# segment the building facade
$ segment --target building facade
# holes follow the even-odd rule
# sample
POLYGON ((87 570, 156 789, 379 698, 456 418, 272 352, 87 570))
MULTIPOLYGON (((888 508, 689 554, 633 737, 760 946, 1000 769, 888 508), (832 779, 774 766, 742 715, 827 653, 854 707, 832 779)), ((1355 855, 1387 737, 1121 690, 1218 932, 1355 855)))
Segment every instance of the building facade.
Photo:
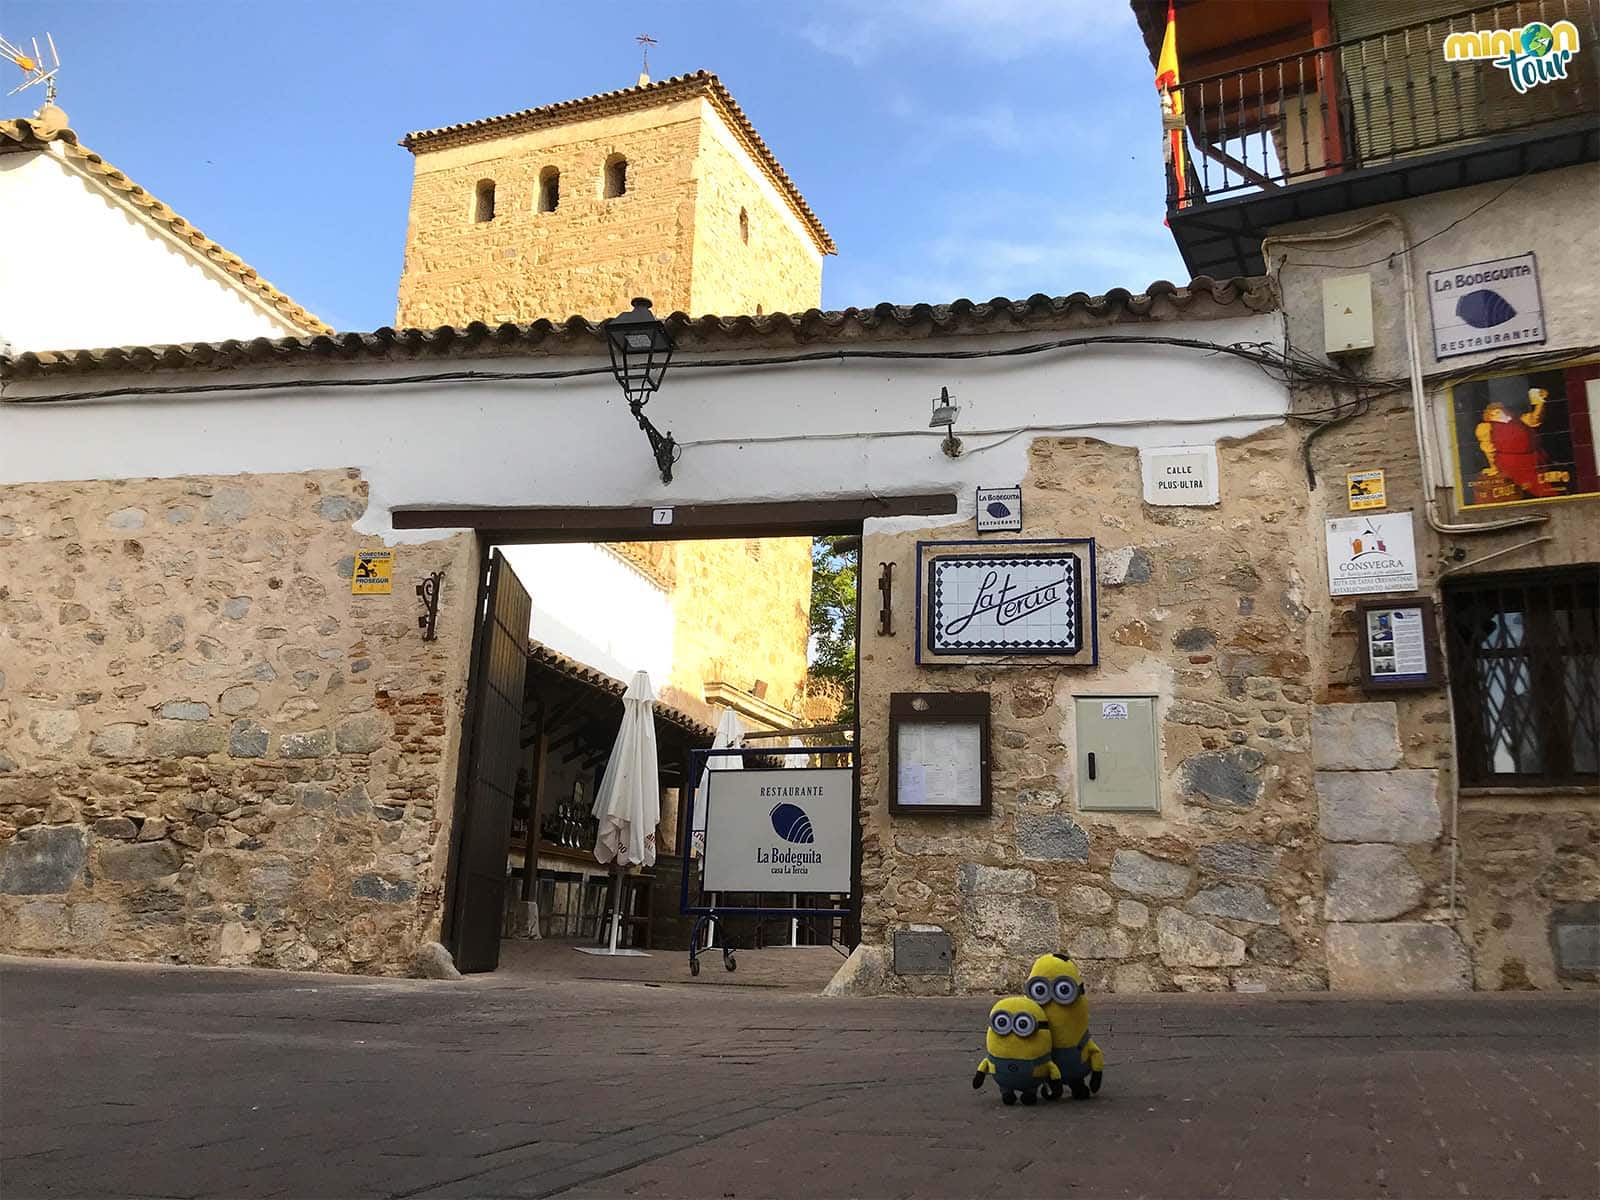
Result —
POLYGON ((301 336, 331 331, 327 325, 262 278, 254 268, 215 242, 103 158, 82 145, 60 109, 48 104, 35 117, 0 121, 0 221, 11 234, 0 270, 0 351, 13 352, 301 336))
MULTIPOLYGON (((1416 576, 1377 595, 1426 598, 1437 610, 1437 671, 1424 686, 1392 690, 1374 675, 1366 596, 1322 596, 1305 634, 1319 716, 1312 729, 1331 984, 1348 987, 1399 978, 1418 986, 1506 989, 1574 986, 1600 973, 1600 702, 1596 698, 1600 555, 1595 423, 1600 403, 1600 291, 1587 264, 1600 249, 1600 48, 1594 3, 1522 4, 1486 9, 1444 2, 1378 5, 1336 0, 1242 14, 1235 6, 1204 2, 1181 6, 1176 19, 1186 178, 1168 163, 1169 224, 1190 267, 1266 270, 1280 285, 1286 342, 1366 382, 1359 401, 1307 382, 1294 385, 1296 411, 1311 432, 1305 455, 1312 532, 1361 518, 1393 513, 1412 527, 1416 576)), ((1165 6, 1134 3, 1154 61, 1164 31, 1165 6)))
POLYGON ((597 321, 626 310, 633 296, 649 296, 659 312, 734 315, 812 309, 820 304, 822 258, 835 252, 832 240, 739 106, 715 75, 698 73, 497 117, 408 134, 402 143, 415 157, 415 172, 397 315, 398 326, 424 328, 479 320, 496 323, 580 315, 597 321))

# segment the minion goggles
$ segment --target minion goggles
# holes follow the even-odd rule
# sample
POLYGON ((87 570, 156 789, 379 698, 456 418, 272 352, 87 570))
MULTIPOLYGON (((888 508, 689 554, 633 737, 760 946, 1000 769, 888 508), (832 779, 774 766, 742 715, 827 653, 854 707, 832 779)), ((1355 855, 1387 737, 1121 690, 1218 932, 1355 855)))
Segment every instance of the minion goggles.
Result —
POLYGON ((1063 1005, 1070 1005, 1078 999, 1084 989, 1079 981, 1065 975, 1053 979, 1040 976, 1035 976, 1028 979, 1024 990, 1027 997, 1042 1006, 1051 1002, 1063 1005))
POLYGON ((1004 1011, 992 1013, 990 1020, 990 1026, 996 1034, 1003 1036, 1014 1034, 1019 1037, 1030 1037, 1038 1028, 1048 1028, 1048 1021, 1037 1021, 1030 1013, 1022 1012, 1013 1014, 1004 1011))

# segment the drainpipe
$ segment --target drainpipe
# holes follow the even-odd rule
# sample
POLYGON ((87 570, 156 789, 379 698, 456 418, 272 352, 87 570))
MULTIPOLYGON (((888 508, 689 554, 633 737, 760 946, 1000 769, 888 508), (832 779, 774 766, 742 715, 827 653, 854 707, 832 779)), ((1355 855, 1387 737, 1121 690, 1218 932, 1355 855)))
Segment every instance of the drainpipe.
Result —
MULTIPOLYGON (((1439 534, 1474 535, 1539 525, 1548 521, 1548 513, 1477 523, 1453 523, 1442 520, 1438 511, 1430 436, 1425 412, 1426 398, 1423 380, 1421 346, 1411 255, 1412 242, 1403 217, 1394 213, 1383 213, 1359 223, 1329 231, 1269 236, 1262 241, 1263 258, 1269 260, 1271 247, 1321 244, 1346 240, 1385 226, 1392 226, 1400 235, 1405 332, 1414 427, 1423 475, 1426 521, 1439 534)), ((1451 741, 1450 844, 1448 904, 1451 926, 1457 925, 1460 778, 1458 740, 1453 700, 1447 678, 1446 697, 1451 741)), ((1473 560, 1469 566, 1549 539, 1536 538, 1473 560)), ((1446 567, 1437 573, 1440 578, 1451 572, 1446 567)), ((1439 592, 1437 578, 1431 591, 1439 592)))

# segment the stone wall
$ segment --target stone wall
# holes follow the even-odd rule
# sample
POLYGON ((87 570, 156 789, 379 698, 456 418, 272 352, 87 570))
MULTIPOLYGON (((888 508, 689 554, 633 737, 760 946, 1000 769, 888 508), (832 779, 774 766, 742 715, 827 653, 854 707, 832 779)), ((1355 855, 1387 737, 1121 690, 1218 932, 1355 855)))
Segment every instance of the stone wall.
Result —
POLYGON ((1040 438, 1032 445, 1023 501, 1027 536, 1093 536, 1100 561, 1099 667, 916 667, 912 656, 914 541, 973 537, 970 523, 908 534, 867 533, 862 559, 868 577, 885 561, 896 562, 895 635, 864 634, 861 671, 864 941, 885 965, 897 935, 935 926, 949 935, 954 964, 941 973, 897 975, 885 966, 879 986, 916 991, 1017 989, 1034 954, 1061 947, 1080 961, 1093 988, 1123 991, 1312 989, 1326 986, 1322 904, 1323 879, 1310 748, 1313 709, 1305 640, 1309 617, 1307 590, 1318 560, 1304 536, 1305 506, 1294 434, 1283 427, 1219 447, 1222 503, 1217 508, 1160 508, 1143 504, 1137 452, 1088 440, 1040 438), (889 815, 886 783, 887 705, 890 692, 987 690, 992 693, 993 813, 988 819, 889 815), (1076 695, 1154 695, 1161 744, 1160 814, 1083 813, 1078 810, 1072 698, 1076 695))
MULTIPOLYGON (((782 708, 791 708, 806 679, 811 587, 811 538, 772 538, 685 541, 676 544, 673 604, 676 626, 673 662, 673 683, 700 698, 705 682, 725 682, 749 692, 759 679, 767 684, 766 700, 782 708)), ((715 723, 715 713, 700 713, 715 723)))
POLYGON ((702 128, 695 218, 690 313, 743 314, 804 311, 821 305, 822 259, 811 239, 741 149, 735 149, 721 124, 708 121, 702 128), (746 221, 741 231, 741 211, 746 221))
POLYGON ((351 528, 366 507, 366 483, 352 470, 283 475, 18 485, 0 492, 0 885, 0 952, 389 973, 405 970, 417 941, 436 937, 475 582, 474 541, 466 535, 396 550, 393 595, 351 596, 352 554, 377 544, 351 528), (414 583, 433 569, 446 572, 437 642, 421 641, 414 583))
POLYGON ((705 103, 693 99, 635 113, 585 121, 417 154, 404 265, 399 290, 397 325, 425 328, 447 323, 518 321, 581 315, 598 321, 626 310, 632 296, 649 296, 661 314, 689 307, 696 188, 695 166, 705 103), (628 162, 627 193, 612 199, 602 197, 603 165, 611 154, 623 154, 628 162), (539 173, 548 165, 560 170, 560 201, 554 212, 536 212, 539 173), (486 178, 495 182, 495 219, 481 223, 474 219, 475 188, 486 178))
POLYGON ((599 321, 626 310, 633 296, 650 297, 657 312, 732 313, 807 309, 820 303, 821 259, 781 200, 745 155, 729 148, 725 126, 706 101, 694 98, 622 115, 585 120, 417 154, 396 323, 402 327, 565 318, 575 314, 599 321), (627 192, 609 199, 602 192, 605 163, 614 154, 627 159, 627 192), (560 172, 560 202, 554 211, 538 212, 539 175, 552 166, 560 172), (495 185, 494 219, 476 221, 476 188, 486 179, 495 185), (740 237, 738 214, 743 207, 749 219, 749 244, 740 237))

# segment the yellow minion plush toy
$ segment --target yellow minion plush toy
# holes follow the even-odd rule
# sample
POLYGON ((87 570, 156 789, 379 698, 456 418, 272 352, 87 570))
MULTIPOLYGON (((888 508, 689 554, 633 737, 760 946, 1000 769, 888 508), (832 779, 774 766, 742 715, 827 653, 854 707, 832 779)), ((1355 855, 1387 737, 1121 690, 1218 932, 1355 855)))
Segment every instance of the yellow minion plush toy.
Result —
POLYGON ((1019 1092, 1025 1105, 1035 1104, 1039 1088, 1060 1087, 1060 1072, 1052 1060, 1051 1034, 1041 1007, 1024 996, 1011 996, 998 1001, 990 1011, 986 1033, 986 1055, 980 1062, 973 1080, 973 1088, 981 1088, 986 1076, 993 1076, 1007 1105, 1014 1104, 1019 1092))
POLYGON ((1059 1070, 1059 1080, 1046 1089, 1050 1098, 1060 1098, 1064 1082, 1076 1099, 1084 1099, 1100 1090, 1104 1065, 1101 1049, 1089 1035, 1086 989, 1077 966, 1064 955, 1046 954, 1033 963, 1024 989, 1027 997, 1041 1008, 1045 1015, 1051 1036, 1053 1065, 1059 1070))

